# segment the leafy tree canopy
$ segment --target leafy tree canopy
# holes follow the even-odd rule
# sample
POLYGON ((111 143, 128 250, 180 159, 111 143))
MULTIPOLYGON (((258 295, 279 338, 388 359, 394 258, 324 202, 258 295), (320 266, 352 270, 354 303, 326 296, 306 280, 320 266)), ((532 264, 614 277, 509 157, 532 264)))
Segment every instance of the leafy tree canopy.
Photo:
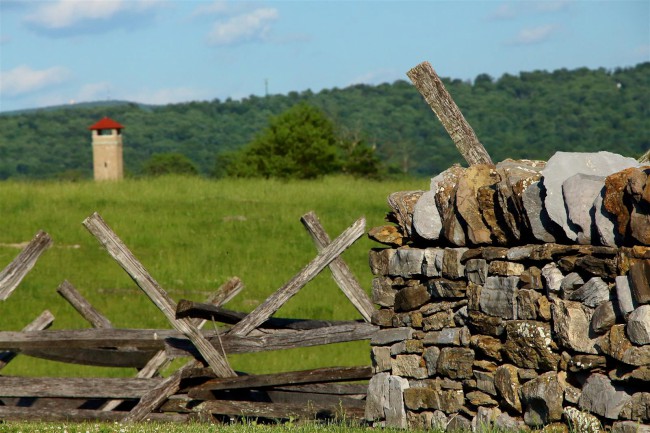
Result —
POLYGON ((170 174, 187 175, 197 175, 199 172, 196 166, 189 158, 182 154, 178 153, 161 153, 159 154, 155 154, 143 164, 142 171, 144 175, 151 176, 157 176, 170 174))
POLYGON ((334 124, 321 109, 302 102, 297 104, 278 116, 271 118, 268 127, 255 137, 250 144, 226 161, 227 165, 225 171, 227 175, 238 177, 269 177, 310 179, 332 173, 344 171, 354 175, 376 175, 380 165, 372 150, 362 142, 352 143, 337 137, 334 124))

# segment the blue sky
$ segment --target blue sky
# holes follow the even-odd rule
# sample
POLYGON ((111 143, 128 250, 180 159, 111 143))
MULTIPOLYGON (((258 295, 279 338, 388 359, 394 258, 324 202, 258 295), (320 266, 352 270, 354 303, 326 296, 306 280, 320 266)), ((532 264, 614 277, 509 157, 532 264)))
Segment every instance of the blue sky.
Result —
POLYGON ((580 67, 613 69, 650 61, 650 0, 568 1, 489 1, 296 1, 86 0, 0 0, 0 112, 68 103, 113 99, 155 104, 231 98, 238 99, 251 95, 280 94, 296 91, 342 88, 359 83, 378 84, 407 78, 405 72, 422 61, 429 60, 440 76, 470 80, 485 72, 496 78, 506 73, 537 70, 575 69, 580 67))

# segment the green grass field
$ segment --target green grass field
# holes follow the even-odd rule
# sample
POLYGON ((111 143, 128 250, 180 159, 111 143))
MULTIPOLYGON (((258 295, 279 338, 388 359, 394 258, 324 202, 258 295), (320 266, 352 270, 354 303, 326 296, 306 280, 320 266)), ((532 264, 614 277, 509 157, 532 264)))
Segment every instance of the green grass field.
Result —
MULTIPOLYGON (((391 192, 428 188, 428 179, 378 182, 341 177, 332 177, 311 181, 239 180, 235 179, 213 180, 194 177, 165 177, 152 179, 131 179, 120 182, 0 182, 0 269, 10 263, 21 250, 15 244, 27 242, 41 229, 49 233, 54 242, 9 299, 0 304, 0 330, 19 330, 45 309, 49 309, 56 317, 53 329, 76 329, 90 327, 55 290, 62 281, 68 280, 116 327, 171 328, 165 318, 83 226, 82 220, 97 211, 172 298, 202 301, 232 276, 240 277, 247 288, 226 306, 235 310, 250 311, 300 271, 316 254, 314 245, 299 220, 307 211, 314 211, 331 237, 336 237, 359 217, 366 216, 367 229, 383 224, 388 207, 385 199, 391 192)), ((365 343, 347 343, 323 347, 228 357, 234 369, 254 373, 262 373, 332 366, 361 365, 369 363, 369 346, 365 343)), ((278 317, 348 320, 361 317, 335 284, 327 270, 306 286, 277 313, 278 317)), ((74 366, 19 356, 3 370, 3 374, 38 376, 133 376, 135 370, 74 366)), ((342 255, 364 287, 369 291, 372 277, 368 265, 368 250, 377 244, 364 236, 342 255)))

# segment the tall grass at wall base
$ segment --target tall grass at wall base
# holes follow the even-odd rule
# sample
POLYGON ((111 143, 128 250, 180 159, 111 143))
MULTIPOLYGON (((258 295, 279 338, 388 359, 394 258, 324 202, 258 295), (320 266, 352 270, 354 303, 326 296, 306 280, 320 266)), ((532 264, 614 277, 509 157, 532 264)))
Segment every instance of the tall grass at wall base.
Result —
MULTIPOLYGON (((0 270, 20 253, 20 247, 42 229, 51 235, 53 243, 9 299, 0 303, 0 331, 19 330, 47 308, 55 315, 54 329, 76 329, 90 327, 55 290, 66 279, 118 328, 170 328, 170 324, 82 224, 82 220, 97 211, 174 300, 186 299, 202 301, 232 276, 239 276, 247 287, 226 307, 248 313, 299 272, 317 253, 312 241, 300 222, 300 216, 313 210, 333 239, 362 215, 367 218, 367 229, 383 224, 388 207, 385 199, 391 192, 429 188, 427 179, 378 182, 344 177, 332 177, 311 181, 283 181, 255 179, 234 179, 212 180, 195 177, 168 177, 149 179, 131 179, 118 182, 0 182, 0 270)), ((229 356, 234 369, 251 373, 262 373, 332 366, 364 365, 369 363, 369 346, 365 341, 302 349, 229 356)), ((306 286, 279 311, 275 316, 331 320, 353 320, 361 317, 325 270, 306 286)), ((34 376, 133 376, 136 370, 77 366, 19 356, 3 370, 3 374, 34 376)), ((342 255, 369 294, 372 277, 368 265, 368 250, 379 245, 364 236, 342 255)))

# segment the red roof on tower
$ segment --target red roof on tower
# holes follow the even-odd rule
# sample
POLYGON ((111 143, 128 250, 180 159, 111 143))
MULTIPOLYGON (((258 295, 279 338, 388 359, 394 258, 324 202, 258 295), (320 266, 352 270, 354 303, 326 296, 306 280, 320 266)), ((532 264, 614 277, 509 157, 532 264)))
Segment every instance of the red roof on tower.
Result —
POLYGON ((105 117, 100 120, 94 124, 87 128, 90 130, 114 129, 124 129, 124 126, 108 117, 105 117))

